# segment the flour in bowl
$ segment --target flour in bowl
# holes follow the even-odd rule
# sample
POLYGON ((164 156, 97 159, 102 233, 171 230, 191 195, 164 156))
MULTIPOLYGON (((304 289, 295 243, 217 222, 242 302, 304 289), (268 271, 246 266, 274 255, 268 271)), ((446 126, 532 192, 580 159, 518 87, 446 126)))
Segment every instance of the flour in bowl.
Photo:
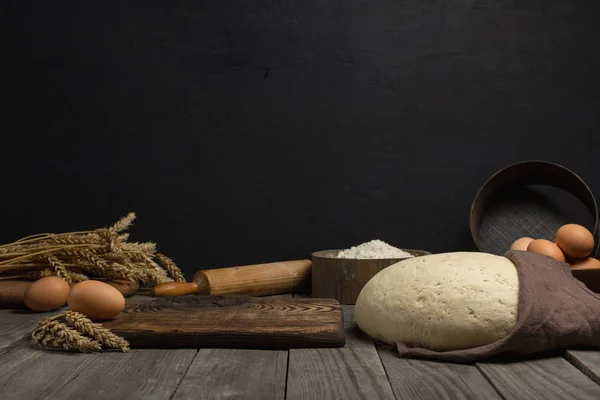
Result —
POLYGON ((377 259, 400 258, 411 258, 415 256, 405 251, 392 246, 380 240, 373 240, 357 246, 352 247, 349 249, 343 250, 338 253, 337 258, 352 259, 377 259))

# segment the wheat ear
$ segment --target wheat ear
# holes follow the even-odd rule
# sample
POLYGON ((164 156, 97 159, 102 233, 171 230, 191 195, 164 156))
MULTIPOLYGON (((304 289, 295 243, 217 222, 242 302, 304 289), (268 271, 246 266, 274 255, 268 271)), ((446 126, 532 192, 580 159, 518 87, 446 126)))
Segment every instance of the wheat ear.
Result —
POLYGON ((131 211, 128 215, 122 218, 117 222, 110 227, 109 230, 117 233, 121 233, 129 229, 133 222, 136 218, 136 214, 132 212, 131 211))
POLYGON ((185 282, 186 280, 180 269, 177 266, 170 258, 160 253, 156 253, 155 256, 156 258, 173 279, 178 282, 185 282))
POLYGON ((65 311, 52 317, 46 318, 39 322, 38 327, 33 331, 31 336, 34 342, 40 347, 46 349, 76 351, 85 352, 102 350, 102 345, 125 352, 130 350, 128 341, 121 337, 111 332, 99 324, 95 324, 83 314, 72 311, 65 311))
POLYGON ((102 349, 99 342, 83 335, 79 332, 71 328, 64 323, 57 320, 50 319, 46 319, 33 331, 32 336, 33 341, 41 348, 55 350, 76 350, 82 352, 97 351, 102 349))
POLYGON ((56 276, 65 279, 68 283, 72 285, 73 281, 67 270, 67 269, 56 257, 52 256, 45 256, 44 258, 50 265, 54 270, 56 272, 56 276))
POLYGON ((100 324, 96 324, 82 314, 74 311, 67 311, 64 316, 65 319, 69 325, 73 327, 78 331, 87 335, 93 338, 100 343, 105 346, 116 349, 119 349, 125 352, 129 350, 129 343, 124 339, 105 328, 100 324))

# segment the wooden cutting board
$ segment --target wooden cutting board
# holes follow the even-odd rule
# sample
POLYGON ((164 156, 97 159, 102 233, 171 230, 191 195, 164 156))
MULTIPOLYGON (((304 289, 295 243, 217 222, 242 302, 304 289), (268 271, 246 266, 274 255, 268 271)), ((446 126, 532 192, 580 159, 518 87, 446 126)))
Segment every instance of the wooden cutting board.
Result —
MULTIPOLYGON (((20 280, 6 280, 4 281, 0 281, 0 308, 24 308, 26 307, 23 301, 24 294, 27 289, 34 281, 20 280)), ((104 281, 119 290, 125 297, 131 296, 137 291, 139 287, 138 283, 122 280, 114 280, 110 281, 104 281)))
POLYGON ((341 347, 345 345, 345 338, 340 302, 332 299, 307 299, 264 298, 237 296, 222 296, 192 295, 182 297, 160 298, 141 304, 128 306, 116 319, 104 322, 103 325, 129 341, 132 348, 228 348, 281 349, 300 348, 341 347))

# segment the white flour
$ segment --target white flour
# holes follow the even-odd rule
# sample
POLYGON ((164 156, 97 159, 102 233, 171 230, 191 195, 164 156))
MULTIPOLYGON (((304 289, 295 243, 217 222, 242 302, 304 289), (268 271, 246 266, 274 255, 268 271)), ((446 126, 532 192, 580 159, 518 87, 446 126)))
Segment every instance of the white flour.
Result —
POLYGON ((412 254, 392 246, 380 240, 374 240, 352 247, 349 249, 343 250, 338 253, 337 258, 352 259, 373 259, 396 258, 410 258, 414 257, 412 254))

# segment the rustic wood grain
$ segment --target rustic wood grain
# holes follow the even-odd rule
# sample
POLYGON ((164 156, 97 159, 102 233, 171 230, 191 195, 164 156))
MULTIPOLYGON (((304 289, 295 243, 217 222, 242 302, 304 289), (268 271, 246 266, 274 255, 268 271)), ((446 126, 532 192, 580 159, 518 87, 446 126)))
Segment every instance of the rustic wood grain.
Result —
POLYGON ((377 348, 395 395, 399 399, 442 399, 446 398, 459 399, 502 399, 496 391, 474 365, 464 365, 412 359, 403 359, 389 349, 379 346, 377 348))
POLYGON ((39 350, 32 348, 26 340, 22 340, 17 347, 0 358, 0 391, 2 400, 41 399, 73 400, 86 399, 168 399, 173 395, 197 352, 196 350, 133 350, 127 353, 109 352, 98 354, 86 354, 39 350))
POLYGON ((573 350, 566 352, 565 358, 585 375, 596 383, 600 385, 600 352, 596 350, 573 350))
POLYGON ((129 341, 132 348, 187 348, 210 347, 273 349, 280 349, 312 347, 338 347, 344 345, 344 335, 342 325, 342 315, 339 304, 336 300, 320 299, 254 298, 239 296, 226 296, 220 297, 196 295, 182 297, 160 298, 141 304, 130 306, 114 320, 102 324, 129 341))
POLYGON ((32 282, 31 281, 17 280, 8 280, 4 281, 0 281, 0 308, 14 308, 25 309, 26 307, 24 303, 23 298, 25 292, 32 282))
POLYGON ((126 298, 126 307, 144 303, 154 300, 154 299, 149 292, 144 292, 142 293, 141 294, 139 290, 135 295, 128 298, 126 298))
POLYGON ((108 353, 99 355, 68 384, 57 390, 51 392, 52 396, 58 399, 110 400, 115 399, 170 399, 183 379, 191 364, 197 354, 197 350, 187 349, 147 349, 143 350, 132 350, 127 353, 108 353))
MULTIPOLYGON (((84 354, 39 350, 31 346, 29 339, 25 337, 45 315, 13 310, 0 310, 0 343, 10 343, 3 352, 0 346, 0 398, 10 400, 35 398, 46 399, 183 399, 190 398, 213 399, 377 399, 419 399, 438 398, 499 399, 494 386, 505 399, 600 399, 600 387, 583 374, 597 381, 600 368, 600 351, 568 351, 566 357, 573 365, 559 357, 516 362, 501 362, 479 363, 477 367, 398 358, 395 353, 381 347, 373 347, 372 341, 354 325, 353 306, 342 306, 347 342, 345 348, 325 349, 297 349, 289 351, 266 351, 233 349, 133 350, 128 353, 110 352, 99 354, 84 354), (289 373, 286 380, 289 356, 289 373)), ((146 296, 134 296, 127 300, 129 304, 152 303, 153 298, 146 296)), ((272 299, 289 300, 289 295, 268 297, 272 299)))
POLYGON ((344 323, 346 331, 346 347, 337 349, 312 349, 290 350, 288 373, 287 400, 308 399, 394 399, 393 393, 378 355, 372 341, 366 335, 354 328, 354 306, 342 306, 344 317, 344 323))
POLYGON ((173 399, 237 399, 276 400, 285 398, 285 388, 288 351, 252 350, 224 349, 201 349, 198 353, 185 377, 181 383, 173 399))
MULTIPOLYGON (((267 400, 284 398, 287 369, 288 351, 265 351, 234 349, 201 349, 175 395, 174 399, 198 398, 215 399, 224 398, 263 399, 267 400)), ((291 299, 293 294, 281 294, 268 296, 270 298, 291 299)))
POLYGON ((0 356, 0 392, 3 400, 36 399, 34 398, 46 399, 51 398, 50 393, 54 390, 59 389, 74 379, 81 370, 87 368, 94 360, 94 354, 65 353, 37 350, 31 345, 29 339, 21 339, 11 351, 0 356))
POLYGON ((1 355, 10 349, 14 344, 25 336, 29 335, 37 325, 39 321, 60 311, 61 310, 47 313, 37 313, 26 310, 0 310, 0 355, 1 355))
POLYGON ((505 399, 513 399, 517 400, 528 399, 543 399, 547 400, 556 399, 600 399, 600 387, 562 357, 550 357, 524 361, 484 363, 476 364, 481 371, 505 399))

